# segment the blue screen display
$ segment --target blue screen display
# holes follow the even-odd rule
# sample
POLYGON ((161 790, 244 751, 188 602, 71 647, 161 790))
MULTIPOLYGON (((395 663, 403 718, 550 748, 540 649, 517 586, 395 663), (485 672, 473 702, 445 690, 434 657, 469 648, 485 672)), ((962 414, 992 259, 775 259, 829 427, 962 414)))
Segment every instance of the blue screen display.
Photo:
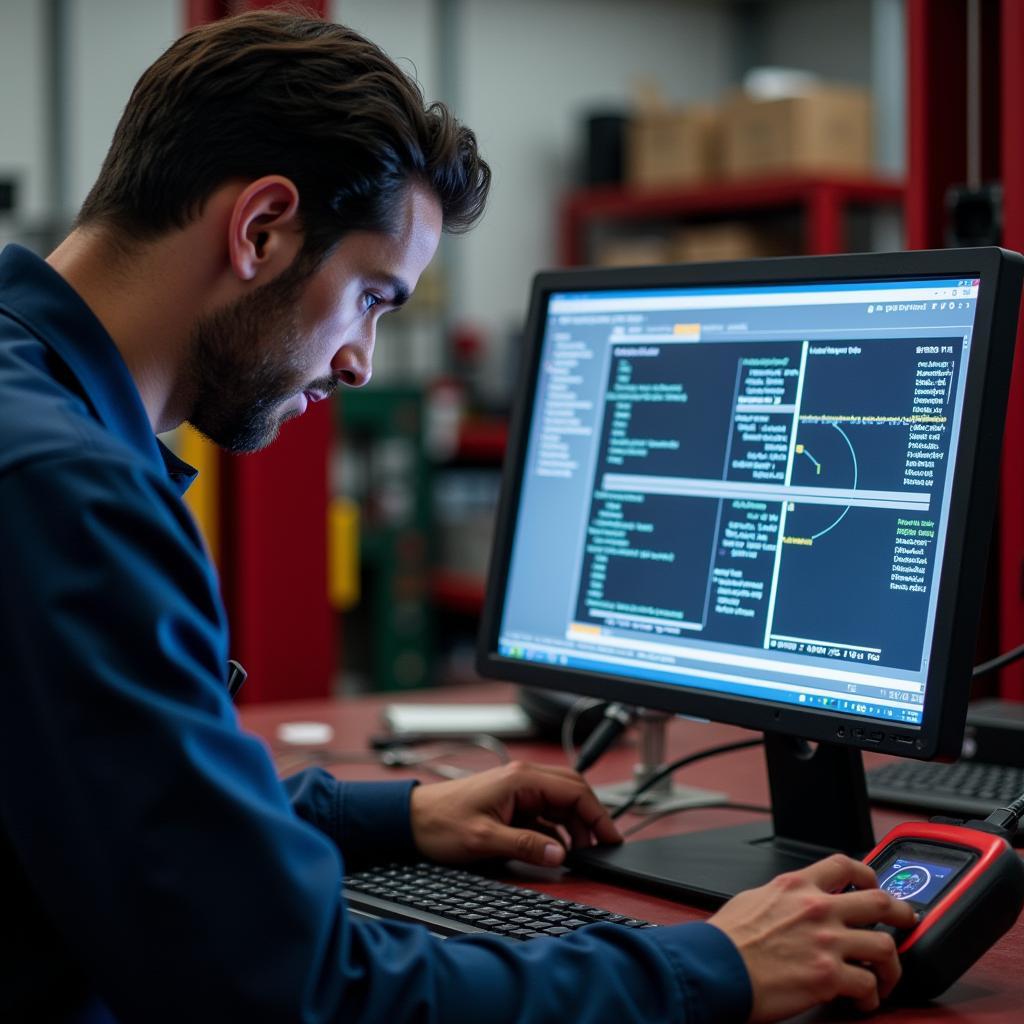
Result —
POLYGON ((504 656, 845 713, 915 726, 922 721, 928 662, 978 284, 976 280, 937 279, 733 288, 560 293, 549 296, 499 642, 504 656))
POLYGON ((911 900, 916 903, 929 904, 945 889, 951 878, 959 870, 959 865, 929 863, 919 858, 898 858, 879 874, 879 887, 899 900, 911 900))

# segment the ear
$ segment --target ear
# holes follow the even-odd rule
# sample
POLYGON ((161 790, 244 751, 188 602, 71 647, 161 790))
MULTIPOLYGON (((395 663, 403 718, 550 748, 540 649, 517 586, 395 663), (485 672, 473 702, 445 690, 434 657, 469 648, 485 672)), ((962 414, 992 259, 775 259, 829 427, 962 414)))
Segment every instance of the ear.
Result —
POLYGON ((282 176, 265 176, 250 183, 237 195, 231 213, 228 230, 228 253, 233 272, 242 281, 269 281, 292 263, 302 246, 302 232, 298 214, 299 206, 299 191, 292 181, 282 176))

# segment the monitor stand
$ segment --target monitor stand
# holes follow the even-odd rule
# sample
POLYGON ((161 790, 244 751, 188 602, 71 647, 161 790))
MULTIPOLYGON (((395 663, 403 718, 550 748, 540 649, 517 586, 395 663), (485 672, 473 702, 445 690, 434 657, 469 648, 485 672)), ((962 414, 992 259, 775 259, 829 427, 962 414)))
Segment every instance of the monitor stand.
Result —
MULTIPOLYGON (((640 708, 637 713, 639 740, 639 760, 634 766, 633 778, 593 788, 603 806, 613 809, 621 806, 631 799, 634 791, 665 766, 665 756, 667 724, 674 716, 666 712, 640 708)), ((631 807, 633 814, 656 815, 686 808, 721 804, 728 801, 727 793, 673 783, 672 775, 667 775, 642 794, 631 807)))
POLYGON ((763 884, 782 872, 794 870, 839 850, 860 858, 874 846, 861 752, 857 749, 828 743, 811 744, 804 740, 773 733, 765 733, 765 750, 772 807, 772 821, 689 833, 573 852, 568 862, 572 869, 628 886, 644 888, 708 905, 718 905, 741 891, 763 884))

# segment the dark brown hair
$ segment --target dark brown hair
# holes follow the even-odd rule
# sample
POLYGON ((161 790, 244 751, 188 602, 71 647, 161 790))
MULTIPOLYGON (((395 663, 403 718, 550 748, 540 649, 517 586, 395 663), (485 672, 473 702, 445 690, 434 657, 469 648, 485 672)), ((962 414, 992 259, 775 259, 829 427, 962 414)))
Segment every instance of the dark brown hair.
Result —
POLYGON ((318 260, 349 230, 390 231, 397 201, 412 182, 431 188, 441 204, 446 231, 466 231, 482 214, 490 183, 490 169, 478 153, 475 136, 440 102, 425 106, 420 88, 375 45, 350 29, 290 11, 265 10, 247 13, 197 28, 176 41, 141 77, 128 102, 99 175, 78 216, 77 224, 107 224, 129 240, 146 241, 191 222, 217 187, 234 178, 250 180, 273 173, 290 178, 298 188, 305 236, 303 255, 318 260))

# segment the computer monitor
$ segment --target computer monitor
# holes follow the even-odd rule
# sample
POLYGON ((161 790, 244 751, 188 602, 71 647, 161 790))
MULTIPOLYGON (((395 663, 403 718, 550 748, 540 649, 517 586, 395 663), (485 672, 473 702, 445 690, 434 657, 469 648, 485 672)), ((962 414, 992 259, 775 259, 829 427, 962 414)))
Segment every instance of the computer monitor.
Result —
POLYGON ((773 804, 772 827, 742 826, 596 849, 574 856, 576 866, 714 902, 833 849, 861 853, 873 843, 860 752, 865 749, 918 758, 956 757, 962 737, 997 481, 1024 261, 1016 254, 986 249, 797 258, 702 265, 547 272, 534 280, 479 645, 478 665, 483 675, 763 730, 773 804))

